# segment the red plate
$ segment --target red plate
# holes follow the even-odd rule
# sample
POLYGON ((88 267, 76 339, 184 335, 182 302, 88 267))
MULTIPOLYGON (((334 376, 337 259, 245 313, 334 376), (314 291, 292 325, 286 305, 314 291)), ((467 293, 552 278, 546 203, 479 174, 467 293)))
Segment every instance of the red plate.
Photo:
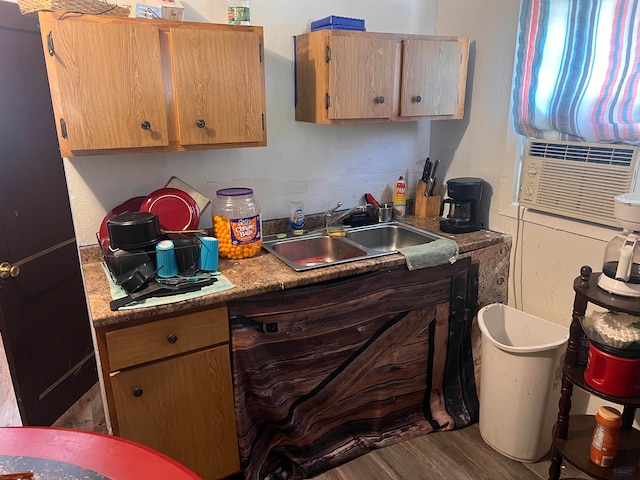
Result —
POLYGON ((142 203, 139 210, 145 212, 154 212, 158 217, 161 229, 172 231, 190 230, 198 228, 200 220, 200 213, 198 205, 191 195, 181 190, 174 188, 162 188, 151 193, 142 203))
POLYGON ((138 211, 142 203, 147 197, 143 196, 139 196, 130 199, 115 207, 106 214, 101 224, 99 232, 99 237, 100 245, 108 248, 109 241, 109 237, 107 224, 108 220, 119 214, 138 211))

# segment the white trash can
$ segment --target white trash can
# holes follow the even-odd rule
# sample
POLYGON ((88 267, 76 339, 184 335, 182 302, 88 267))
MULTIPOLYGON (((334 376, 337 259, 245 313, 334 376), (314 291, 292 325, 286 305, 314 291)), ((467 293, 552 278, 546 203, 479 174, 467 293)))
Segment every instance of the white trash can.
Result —
POLYGON ((557 416, 561 385, 563 361, 569 334, 567 328, 501 304, 494 304, 481 308, 478 314, 478 323, 482 333, 481 350, 479 430, 484 441, 491 447, 509 458, 523 462, 536 462, 549 452, 552 442, 551 432, 557 416))

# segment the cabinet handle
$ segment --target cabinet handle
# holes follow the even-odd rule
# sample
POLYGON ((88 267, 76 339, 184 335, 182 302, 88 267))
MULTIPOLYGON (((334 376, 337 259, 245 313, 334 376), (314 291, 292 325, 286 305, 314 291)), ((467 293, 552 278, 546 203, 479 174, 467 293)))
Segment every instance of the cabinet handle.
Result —
POLYGON ((379 96, 377 99, 377 100, 379 104, 383 104, 385 101, 385 100, 384 96, 379 96))
POLYGON ((197 127, 200 128, 205 128, 206 125, 205 120, 201 119, 198 119, 196 122, 197 127))
POLYGON ((151 125, 150 122, 146 120, 141 123, 141 128, 144 130, 149 130, 151 129, 151 125))
POLYGON ((177 342, 178 338, 176 335, 172 334, 169 334, 167 338, 168 343, 170 343, 172 344, 177 342))
POLYGON ((143 389, 139 388, 137 388, 133 390, 133 396, 136 397, 141 397, 143 394, 143 389))
POLYGON ((420 103, 422 100, 421 95, 420 97, 419 95, 415 97, 415 101, 416 103, 420 103))

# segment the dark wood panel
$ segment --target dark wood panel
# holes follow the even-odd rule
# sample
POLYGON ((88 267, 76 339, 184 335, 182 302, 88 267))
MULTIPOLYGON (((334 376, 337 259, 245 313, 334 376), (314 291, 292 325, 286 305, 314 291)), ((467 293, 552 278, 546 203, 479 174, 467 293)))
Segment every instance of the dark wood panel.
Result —
POLYGON ((450 430, 467 425, 477 420, 477 402, 470 343, 470 326, 474 308, 462 308, 469 284, 467 277, 468 259, 452 266, 410 272, 404 267, 310 287, 289 290, 230 303, 229 310, 231 323, 235 402, 241 458, 247 479, 279 478, 297 479, 315 475, 375 449, 437 430, 450 430), (456 298, 453 309, 449 298, 456 298))

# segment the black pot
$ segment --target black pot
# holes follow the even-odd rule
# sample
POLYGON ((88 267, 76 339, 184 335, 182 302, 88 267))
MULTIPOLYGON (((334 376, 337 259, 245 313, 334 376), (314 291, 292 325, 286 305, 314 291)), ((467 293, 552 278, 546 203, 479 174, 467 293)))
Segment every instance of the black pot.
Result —
POLYGON ((162 238, 158 217, 155 213, 149 212, 128 212, 115 216, 106 222, 109 234, 111 249, 132 250, 155 246, 162 238))

